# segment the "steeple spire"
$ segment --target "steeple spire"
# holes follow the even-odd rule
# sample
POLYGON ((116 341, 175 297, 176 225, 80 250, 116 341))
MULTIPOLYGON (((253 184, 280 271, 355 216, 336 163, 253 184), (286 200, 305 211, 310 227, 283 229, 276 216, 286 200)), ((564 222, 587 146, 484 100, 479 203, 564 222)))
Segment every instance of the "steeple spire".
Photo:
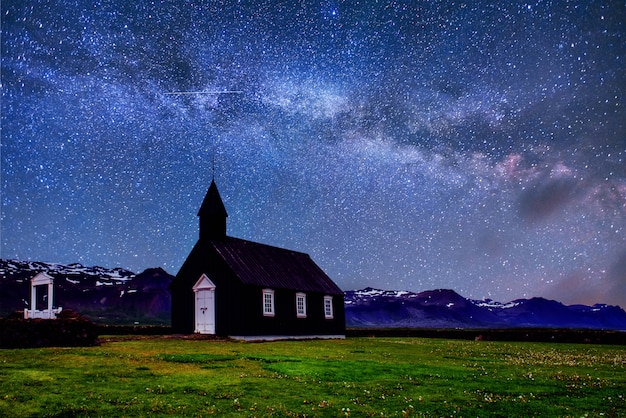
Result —
POLYGON ((212 179, 210 186, 197 214, 200 219, 200 240, 216 240, 226 238, 226 219, 228 215, 214 180, 212 179))

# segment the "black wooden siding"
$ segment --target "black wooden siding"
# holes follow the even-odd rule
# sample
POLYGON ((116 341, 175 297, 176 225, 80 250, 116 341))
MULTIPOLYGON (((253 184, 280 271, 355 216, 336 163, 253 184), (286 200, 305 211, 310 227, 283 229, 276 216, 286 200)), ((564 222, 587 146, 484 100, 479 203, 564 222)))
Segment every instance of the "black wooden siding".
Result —
POLYGON ((216 334, 238 336, 266 336, 345 335, 345 321, 343 293, 321 269, 306 254, 229 237, 219 240, 197 242, 172 284, 172 326, 175 333, 193 333, 195 326, 195 297, 192 287, 203 273, 215 284, 216 324, 216 334), (262 310, 262 291, 266 287, 274 290, 275 316, 265 317, 262 310), (297 318, 295 295, 298 291, 307 294, 307 318, 297 318), (325 319, 323 299, 326 294, 333 297, 333 319, 325 319))

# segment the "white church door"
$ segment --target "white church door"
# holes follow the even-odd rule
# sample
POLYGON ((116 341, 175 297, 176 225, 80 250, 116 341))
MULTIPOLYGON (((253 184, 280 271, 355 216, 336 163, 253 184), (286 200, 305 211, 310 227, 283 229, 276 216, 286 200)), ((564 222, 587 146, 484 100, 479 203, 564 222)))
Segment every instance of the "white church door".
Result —
POLYGON ((193 287, 195 295, 195 332, 202 334, 215 334, 215 286, 209 278, 204 273, 193 287))

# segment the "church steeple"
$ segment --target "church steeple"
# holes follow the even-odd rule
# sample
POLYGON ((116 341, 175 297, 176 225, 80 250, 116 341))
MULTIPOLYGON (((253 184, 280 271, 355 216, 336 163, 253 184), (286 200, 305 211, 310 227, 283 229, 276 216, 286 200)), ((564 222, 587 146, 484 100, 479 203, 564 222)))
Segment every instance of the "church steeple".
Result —
POLYGON ((200 240, 218 240, 226 237, 226 219, 228 215, 214 180, 213 179, 197 214, 200 219, 200 240))

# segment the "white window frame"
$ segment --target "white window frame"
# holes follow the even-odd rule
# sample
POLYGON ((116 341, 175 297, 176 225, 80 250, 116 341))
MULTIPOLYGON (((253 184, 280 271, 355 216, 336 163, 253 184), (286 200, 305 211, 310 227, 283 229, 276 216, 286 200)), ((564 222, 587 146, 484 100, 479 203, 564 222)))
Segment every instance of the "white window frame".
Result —
POLYGON ((270 289, 263 289, 262 294, 262 302, 263 316, 273 317, 275 314, 275 303, 274 290, 270 289))
POLYGON ((325 319, 332 319, 334 318, 333 305, 333 297, 331 296, 324 296, 323 301, 324 299, 324 315, 325 319))
POLYGON ((296 314, 297 318, 306 318, 307 316, 306 299, 306 294, 304 293, 298 292, 300 293, 296 293, 295 297, 296 307, 296 314))

